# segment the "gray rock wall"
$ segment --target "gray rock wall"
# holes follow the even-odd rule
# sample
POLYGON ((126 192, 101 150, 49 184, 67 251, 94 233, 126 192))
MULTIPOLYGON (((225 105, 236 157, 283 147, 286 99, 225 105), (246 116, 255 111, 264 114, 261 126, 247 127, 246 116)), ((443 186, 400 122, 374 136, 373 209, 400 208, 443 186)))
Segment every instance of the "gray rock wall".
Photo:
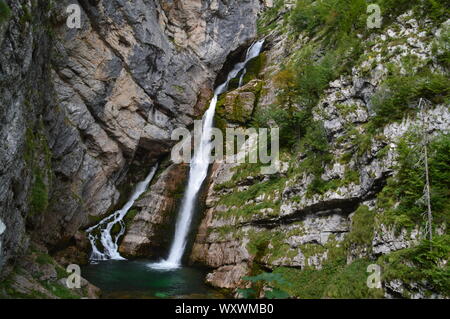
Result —
POLYGON ((0 23, 0 126, 0 217, 7 228, 2 235, 2 264, 26 251, 28 239, 45 243, 52 251, 64 248, 78 230, 88 225, 112 208, 119 200, 118 186, 126 179, 129 165, 136 160, 146 169, 156 160, 167 154, 173 143, 170 139, 171 131, 177 126, 189 126, 204 110, 212 92, 214 80, 230 52, 249 44, 256 36, 256 18, 261 6, 258 0, 236 1, 207 1, 195 0, 173 1, 76 1, 82 8, 82 29, 69 29, 66 25, 66 7, 75 1, 7 1, 13 12, 11 19, 0 23))

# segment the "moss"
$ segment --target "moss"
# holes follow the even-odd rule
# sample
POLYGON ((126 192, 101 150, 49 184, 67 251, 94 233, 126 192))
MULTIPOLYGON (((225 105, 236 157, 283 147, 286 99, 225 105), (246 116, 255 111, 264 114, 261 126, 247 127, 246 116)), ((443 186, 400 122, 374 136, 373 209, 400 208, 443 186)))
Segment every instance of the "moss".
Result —
POLYGON ((49 197, 48 188, 43 178, 42 173, 39 169, 35 169, 34 182, 31 189, 30 202, 30 212, 32 215, 36 214, 40 214, 46 211, 49 204, 49 197))
POLYGON ((128 229, 135 217, 139 212, 139 211, 135 209, 131 209, 125 216, 123 220, 126 227, 128 229))
POLYGON ((0 0, 0 23, 2 23, 8 20, 11 16, 11 10, 7 4, 4 0, 0 0))
POLYGON ((351 231, 346 237, 343 244, 344 247, 349 247, 352 245, 364 245, 370 248, 374 234, 375 216, 375 212, 370 210, 367 206, 361 204, 355 212, 352 218, 351 231))
POLYGON ((32 128, 28 127, 25 133, 24 146, 24 150, 23 154, 24 160, 32 174, 32 183, 29 194, 30 215, 40 214, 46 211, 49 205, 49 191, 52 180, 52 153, 45 135, 42 133, 44 124, 40 121, 36 128, 36 132, 34 132, 32 128))
POLYGON ((44 253, 38 252, 37 253, 36 262, 41 265, 48 264, 54 264, 54 262, 53 258, 49 255, 44 253))
POLYGON ((23 4, 22 7, 23 12, 21 16, 19 21, 22 26, 26 24, 27 23, 31 23, 33 19, 32 15, 30 11, 30 10, 27 5, 23 4))
POLYGON ((262 82, 258 82, 253 86, 248 86, 237 91, 221 95, 218 100, 216 107, 216 119, 219 118, 222 120, 243 124, 247 123, 250 119, 252 115, 254 107, 257 105, 262 87, 262 82), (247 98, 241 93, 252 93, 254 96, 254 100, 253 105, 249 105, 251 108, 246 109, 243 104, 250 102, 242 100, 247 98))
POLYGON ((244 77, 243 78, 243 85, 244 85, 250 82, 251 80, 259 78, 259 74, 260 74, 266 62, 266 57, 265 53, 261 53, 256 57, 249 61, 246 67, 246 72, 244 77))
POLYGON ((79 295, 75 294, 69 289, 61 284, 55 282, 51 282, 41 281, 41 285, 47 289, 50 292, 57 297, 63 299, 78 299, 82 298, 79 295))

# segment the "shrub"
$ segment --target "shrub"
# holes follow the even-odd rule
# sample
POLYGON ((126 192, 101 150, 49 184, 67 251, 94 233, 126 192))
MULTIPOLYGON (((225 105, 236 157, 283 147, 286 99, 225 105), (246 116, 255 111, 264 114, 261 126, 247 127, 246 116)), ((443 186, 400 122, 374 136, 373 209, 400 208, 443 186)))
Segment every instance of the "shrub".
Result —
POLYGON ((303 112, 296 111, 293 109, 287 109, 274 105, 266 109, 256 111, 253 120, 253 124, 257 127, 269 127, 276 126, 279 128, 280 146, 283 147, 292 147, 297 142, 303 131, 304 123, 306 119, 303 112))
POLYGON ((443 103, 449 100, 450 92, 450 88, 448 85, 449 77, 441 74, 433 73, 429 71, 424 71, 414 75, 393 75, 387 78, 377 92, 372 98, 371 103, 372 108, 376 115, 373 119, 373 124, 377 127, 381 127, 391 122, 403 119, 405 114, 418 111, 419 98, 424 98, 436 103, 443 103))
MULTIPOLYGON (((410 227, 423 223, 423 214, 426 210, 423 194, 425 184, 424 169, 423 164, 419 165, 423 152, 417 145, 420 145, 420 136, 413 132, 400 141, 398 147, 398 164, 396 168, 398 172, 396 176, 388 180, 388 184, 383 190, 378 197, 378 205, 386 210, 385 214, 388 222, 396 224, 399 226, 410 227)), ((448 224, 449 220, 448 212, 450 207, 450 185, 449 180, 450 158, 450 134, 445 134, 433 140, 429 146, 429 169, 431 189, 431 201, 433 220, 435 224, 442 223, 448 224)))
POLYGON ((416 283, 426 281, 426 283, 431 285, 433 290, 443 294, 448 297, 450 292, 450 266, 445 262, 448 258, 450 251, 450 236, 447 234, 440 236, 436 236, 432 241, 424 240, 416 247, 405 249, 380 257, 377 263, 381 265, 383 269, 382 278, 383 281, 390 281, 395 279, 399 279, 407 283, 416 283))
POLYGON ((446 27, 442 29, 440 37, 436 41, 433 46, 432 51, 439 63, 440 63, 447 68, 450 68, 450 26, 446 26, 446 27))
POLYGON ((314 35, 320 27, 321 32, 327 37, 328 42, 334 43, 339 42, 345 35, 352 34, 358 31, 364 30, 366 21, 366 1, 362 0, 320 0, 316 1, 308 0, 299 0, 291 15, 290 20, 292 26, 297 32, 307 31, 310 35, 314 35))

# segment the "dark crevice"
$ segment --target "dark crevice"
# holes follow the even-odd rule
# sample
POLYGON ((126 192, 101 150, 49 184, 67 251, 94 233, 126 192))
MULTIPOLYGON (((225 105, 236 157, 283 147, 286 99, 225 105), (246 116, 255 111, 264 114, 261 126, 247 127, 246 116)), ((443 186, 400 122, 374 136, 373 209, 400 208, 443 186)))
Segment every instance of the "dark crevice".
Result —
POLYGON ((296 211, 295 213, 281 217, 255 220, 247 222, 241 223, 239 227, 250 226, 271 229, 284 225, 293 224, 291 223, 302 221, 311 216, 311 215, 324 217, 336 214, 344 215, 348 215, 355 211, 362 202, 369 200, 374 199, 379 192, 383 189, 386 184, 387 178, 391 175, 390 172, 384 172, 380 178, 374 180, 368 189, 363 191, 361 196, 354 197, 343 199, 334 199, 317 203, 296 211))

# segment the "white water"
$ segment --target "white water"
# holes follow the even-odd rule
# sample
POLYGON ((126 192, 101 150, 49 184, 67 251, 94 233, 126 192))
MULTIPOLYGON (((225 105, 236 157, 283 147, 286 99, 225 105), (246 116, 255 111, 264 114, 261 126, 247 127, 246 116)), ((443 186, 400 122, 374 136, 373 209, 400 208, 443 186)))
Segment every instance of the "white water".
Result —
POLYGON ((236 77, 245 67, 248 62, 260 54, 264 40, 255 43, 248 49, 245 61, 235 65, 233 69, 228 75, 227 80, 216 88, 214 96, 211 101, 208 109, 203 117, 203 121, 201 139, 198 147, 195 151, 191 163, 188 184, 186 188, 176 226, 175 235, 168 258, 158 263, 150 264, 149 267, 157 269, 172 269, 180 267, 182 258, 185 250, 191 223, 198 193, 207 175, 210 159, 212 147, 211 142, 211 137, 213 122, 218 96, 226 91, 230 80, 236 77))
POLYGON ((151 170, 145 180, 138 183, 131 197, 122 209, 107 217, 91 228, 87 229, 88 236, 93 250, 89 259, 94 261, 99 260, 107 260, 111 259, 118 260, 125 260, 118 251, 118 241, 125 231, 125 226, 123 222, 123 219, 140 195, 145 191, 155 175, 158 165, 157 163, 151 170), (111 233, 112 228, 119 223, 120 227, 120 231, 115 237, 111 233), (101 252, 97 245, 98 239, 104 248, 104 252, 101 252))

